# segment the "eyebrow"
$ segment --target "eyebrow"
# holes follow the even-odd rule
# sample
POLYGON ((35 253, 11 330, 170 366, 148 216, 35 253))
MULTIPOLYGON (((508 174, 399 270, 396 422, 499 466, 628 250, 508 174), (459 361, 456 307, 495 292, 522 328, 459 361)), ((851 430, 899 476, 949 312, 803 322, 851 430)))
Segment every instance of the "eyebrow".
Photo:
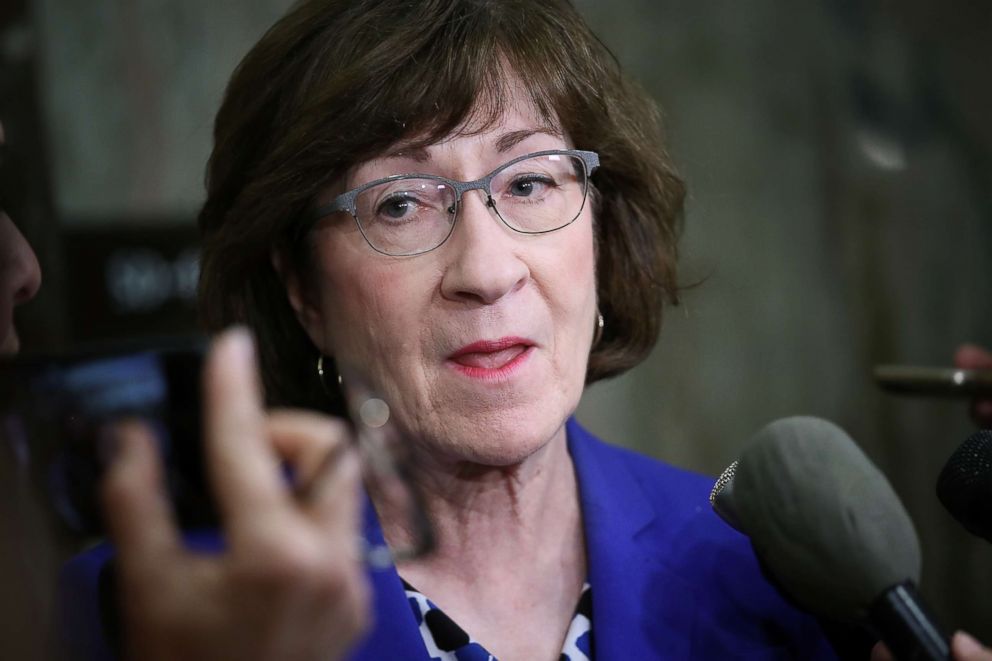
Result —
MULTIPOLYGON (((524 129, 509 132, 500 136, 496 141, 496 148, 499 153, 505 153, 524 140, 534 135, 543 134, 558 138, 563 137, 560 132, 548 126, 524 129)), ((426 147, 401 146, 384 154, 380 159, 403 158, 408 158, 420 163, 428 162, 431 158, 426 147)))
POLYGON ((530 136, 538 134, 543 134, 558 138, 562 137, 560 133, 548 127, 541 127, 528 129, 513 131, 503 135, 497 139, 496 144, 497 150, 501 153, 506 152, 530 136))

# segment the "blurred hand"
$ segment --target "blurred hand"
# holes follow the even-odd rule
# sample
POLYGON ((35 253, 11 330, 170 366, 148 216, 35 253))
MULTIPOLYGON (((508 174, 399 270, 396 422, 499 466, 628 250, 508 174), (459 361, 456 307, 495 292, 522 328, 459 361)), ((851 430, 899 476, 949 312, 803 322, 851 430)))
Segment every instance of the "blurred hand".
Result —
POLYGON ((319 414, 296 411, 264 413, 252 342, 246 331, 234 330, 217 338, 204 368, 205 452, 214 495, 223 523, 227 549, 222 555, 198 555, 185 549, 162 484, 162 470, 149 428, 136 421, 117 426, 117 450, 103 484, 104 506, 112 536, 118 547, 118 572, 127 657, 135 659, 195 661, 201 659, 324 661, 341 658, 367 624, 368 590, 358 548, 359 468, 344 425, 319 414), (279 458, 289 461, 299 479, 295 491, 285 482, 279 458))
MULTIPOLYGON (((965 344, 958 347, 955 353, 954 362, 957 367, 968 369, 992 369, 992 352, 973 344, 965 344)), ((976 398, 972 401, 971 410, 972 417, 981 428, 992 428, 992 396, 984 398, 976 398)))
MULTIPOLYGON (((952 659, 956 661, 992 661, 992 650, 983 646, 970 635, 962 631, 958 631, 953 636, 951 642, 952 659)), ((874 646, 871 655, 871 661, 896 661, 884 643, 880 642, 874 646)))

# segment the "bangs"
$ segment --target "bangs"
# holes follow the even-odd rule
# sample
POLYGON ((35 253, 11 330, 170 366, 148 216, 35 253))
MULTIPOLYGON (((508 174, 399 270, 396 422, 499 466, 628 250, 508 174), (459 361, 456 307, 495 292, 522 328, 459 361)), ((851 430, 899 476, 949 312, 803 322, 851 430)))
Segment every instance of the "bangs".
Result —
POLYGON ((428 98, 426 103, 396 110, 401 131, 394 134, 399 136, 381 152, 370 154, 370 158, 382 156, 383 152, 423 149, 454 137, 470 136, 484 133, 498 126, 508 111, 520 109, 521 98, 537 111, 535 128, 560 136, 564 133, 554 102, 547 98, 545 90, 523 83, 514 66, 502 62, 491 71, 475 79, 468 77, 459 83, 475 90, 460 97, 457 104, 442 105, 443 93, 437 95, 438 99, 428 98))
MULTIPOLYGON (((306 86, 295 107, 300 111, 287 124, 307 126, 294 147, 296 155, 324 172, 323 186, 356 164, 380 156, 399 143, 408 148, 426 147, 452 135, 472 135, 493 128, 523 89, 543 126, 558 134, 570 134, 567 117, 580 100, 580 93, 567 72, 581 66, 581 57, 568 48, 567 27, 540 3, 479 1, 473 2, 438 2, 434 13, 420 6, 415 13, 407 6, 367 9, 361 19, 366 29, 353 29, 322 52, 323 72, 310 72, 315 84, 306 86), (372 33, 380 40, 371 49, 366 41, 372 33)), ((300 161, 291 157, 293 170, 300 171, 300 161)))

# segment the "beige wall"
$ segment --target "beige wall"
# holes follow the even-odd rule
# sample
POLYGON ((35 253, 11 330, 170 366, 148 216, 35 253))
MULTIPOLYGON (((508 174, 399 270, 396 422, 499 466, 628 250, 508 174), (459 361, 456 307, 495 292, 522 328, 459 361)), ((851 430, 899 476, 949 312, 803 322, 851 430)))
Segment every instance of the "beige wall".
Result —
POLYGON ((43 92, 49 123, 57 207, 66 222, 80 222, 103 217, 193 217, 203 200, 203 177, 211 143, 213 119, 228 78, 241 57, 291 3, 287 0, 86 0, 35 0, 35 22, 41 35, 43 92))

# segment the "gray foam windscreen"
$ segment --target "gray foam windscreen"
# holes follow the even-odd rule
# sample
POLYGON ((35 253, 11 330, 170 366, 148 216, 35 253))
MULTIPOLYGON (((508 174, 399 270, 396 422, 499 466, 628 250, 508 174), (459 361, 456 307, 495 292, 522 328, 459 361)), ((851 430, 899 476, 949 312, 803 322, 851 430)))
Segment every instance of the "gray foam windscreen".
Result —
POLYGON ((843 430, 828 421, 810 417, 796 417, 779 420, 762 429, 739 458, 729 494, 722 505, 732 511, 739 529, 747 534, 770 571, 800 604, 815 612, 842 619, 863 616, 867 605, 887 588, 908 579, 918 583, 921 565, 919 542, 913 524, 887 480, 843 430))

